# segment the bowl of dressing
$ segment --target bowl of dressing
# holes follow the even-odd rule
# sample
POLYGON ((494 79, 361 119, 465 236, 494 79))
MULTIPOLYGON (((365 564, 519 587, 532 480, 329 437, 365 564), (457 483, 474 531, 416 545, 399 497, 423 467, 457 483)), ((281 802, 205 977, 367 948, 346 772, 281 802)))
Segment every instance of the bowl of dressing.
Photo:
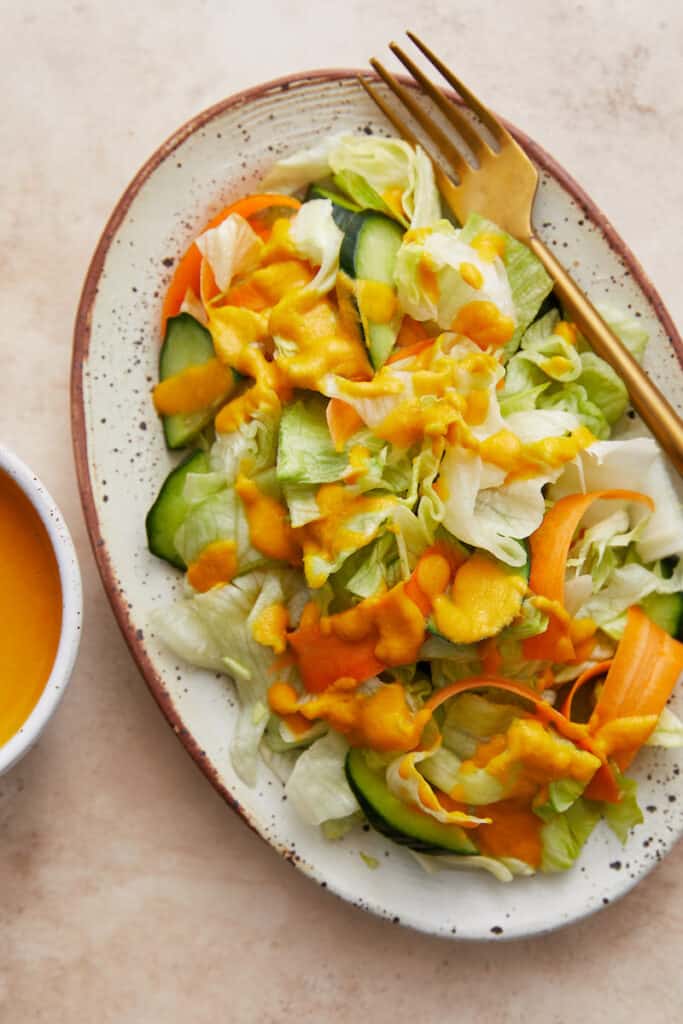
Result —
POLYGON ((71 676, 80 641, 82 613, 82 593, 80 572, 72 539, 59 509, 36 475, 15 455, 0 445, 0 774, 10 769, 33 745, 59 704, 71 676))

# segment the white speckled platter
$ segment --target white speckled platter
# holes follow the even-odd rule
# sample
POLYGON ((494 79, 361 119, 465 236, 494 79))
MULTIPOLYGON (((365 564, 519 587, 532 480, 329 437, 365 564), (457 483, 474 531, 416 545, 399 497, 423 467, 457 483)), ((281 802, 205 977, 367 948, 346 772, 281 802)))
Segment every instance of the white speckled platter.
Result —
MULTIPOLYGON (((219 792, 266 841, 313 879, 357 905, 395 921, 438 935, 481 940, 517 937, 553 929, 591 913, 622 895, 659 861, 683 830, 682 752, 646 750, 638 759, 639 797, 646 817, 624 848, 605 827, 597 827, 574 871, 558 876, 537 876, 503 885, 484 873, 452 872, 426 876, 409 854, 375 834, 359 828, 339 843, 330 843, 299 822, 283 798, 282 786, 263 765, 258 785, 251 790, 235 775, 227 753, 235 715, 233 687, 225 678, 175 663, 147 629, 150 611, 171 601, 179 583, 177 573, 147 553, 144 516, 174 460, 166 450, 148 393, 157 376, 161 298, 174 264, 209 218, 227 203, 254 189, 272 159, 339 129, 387 132, 388 127, 349 72, 325 71, 280 80, 232 97, 196 117, 165 143, 135 177, 113 213, 95 253, 84 288, 76 326, 72 381, 74 442, 82 498, 91 539, 108 596, 129 645, 157 702, 186 748, 219 792), (359 853, 376 856, 380 867, 371 871, 359 853)), ((542 171, 534 218, 540 233, 595 300, 608 299, 637 313, 652 333, 646 367, 679 410, 683 408, 682 344, 657 296, 632 255, 590 200, 538 146, 516 133, 542 171)))

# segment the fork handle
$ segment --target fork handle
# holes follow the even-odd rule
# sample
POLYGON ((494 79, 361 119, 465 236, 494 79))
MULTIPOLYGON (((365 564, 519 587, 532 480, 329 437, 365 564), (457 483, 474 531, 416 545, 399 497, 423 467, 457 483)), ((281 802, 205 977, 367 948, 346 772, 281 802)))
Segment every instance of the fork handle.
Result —
POLYGON ((555 290, 563 306, 589 342, 596 353, 613 367, 626 386, 633 406, 667 453, 679 474, 683 477, 683 421, 647 374, 607 325, 584 293, 552 253, 537 236, 532 235, 527 243, 555 282, 555 290))

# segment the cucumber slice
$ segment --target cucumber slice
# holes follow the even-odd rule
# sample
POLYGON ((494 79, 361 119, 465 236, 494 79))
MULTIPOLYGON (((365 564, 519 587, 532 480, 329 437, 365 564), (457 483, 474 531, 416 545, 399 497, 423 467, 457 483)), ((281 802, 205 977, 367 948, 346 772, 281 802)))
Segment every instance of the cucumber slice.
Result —
POLYGON ((405 804, 390 792, 383 776, 369 767, 364 751, 353 747, 348 753, 345 766, 347 779, 370 825, 382 834, 399 844, 421 852, 442 853, 446 852, 467 855, 479 853, 477 848, 461 827, 442 823, 422 812, 405 804))
MULTIPOLYGON (((354 279, 378 282, 393 287, 393 277, 397 253, 403 239, 403 230, 396 222, 381 214, 372 211, 349 215, 344 229, 344 237, 340 252, 340 268, 354 279)), ((377 323, 368 319, 360 309, 364 335, 373 366, 377 370, 383 365, 393 349, 402 319, 396 316, 388 323, 377 323)))
POLYGON ((683 592, 677 592, 672 594, 650 594, 642 601, 640 607, 654 622, 673 637, 679 640, 683 639, 683 592))
MULTIPOLYGON (((193 317, 186 313, 182 313, 168 320, 165 338, 160 352, 159 363, 159 376, 161 381, 175 375, 192 366, 203 364, 216 357, 210 333, 193 317)), ((211 422, 216 411, 233 390, 235 379, 233 374, 233 384, 219 401, 208 408, 191 414, 179 414, 161 417, 167 446, 171 449, 182 448, 195 439, 200 432, 211 422)))
POLYGON ((180 569, 185 569, 186 565, 175 548, 174 539, 177 531, 189 513, 190 507, 183 497, 185 479, 189 473, 204 473, 209 471, 210 467, 208 454, 202 451, 195 451, 173 469, 164 482, 156 500, 148 512, 146 519, 146 527, 148 546, 151 553, 180 569))

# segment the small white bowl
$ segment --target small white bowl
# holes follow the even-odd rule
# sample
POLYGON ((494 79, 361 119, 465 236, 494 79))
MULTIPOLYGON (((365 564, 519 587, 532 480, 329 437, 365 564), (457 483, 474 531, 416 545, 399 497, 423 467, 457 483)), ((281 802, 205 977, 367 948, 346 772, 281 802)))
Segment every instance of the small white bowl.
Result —
POLYGON ((62 625, 57 652, 49 678, 39 699, 29 716, 19 729, 0 749, 0 775, 15 765, 34 744, 59 704, 71 676, 80 643, 82 615, 82 589, 80 571, 72 538, 57 505, 35 474, 15 455, 0 444, 0 467, 21 489, 36 510, 48 534, 58 565, 62 597, 62 625))

